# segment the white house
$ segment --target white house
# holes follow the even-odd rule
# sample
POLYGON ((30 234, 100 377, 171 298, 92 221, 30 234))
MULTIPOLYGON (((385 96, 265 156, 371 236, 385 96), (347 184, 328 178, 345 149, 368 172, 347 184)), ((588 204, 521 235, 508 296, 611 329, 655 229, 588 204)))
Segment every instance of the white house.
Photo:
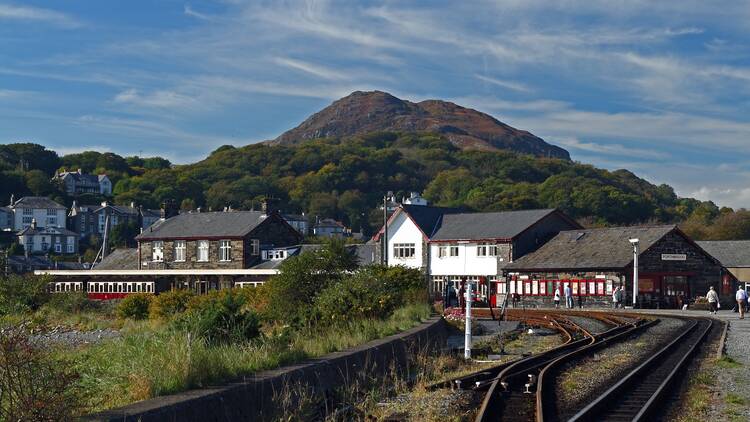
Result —
POLYGON ((78 242, 79 238, 77 234, 64 228, 50 226, 43 228, 38 228, 35 219, 29 226, 18 232, 18 237, 19 243, 23 246, 25 251, 29 253, 44 253, 73 254, 78 252, 78 242))
POLYGON ((67 208, 45 197, 23 197, 10 205, 14 215, 13 220, 13 226, 15 230, 21 230, 30 226, 34 219, 38 228, 53 227, 66 228, 66 220, 67 208))

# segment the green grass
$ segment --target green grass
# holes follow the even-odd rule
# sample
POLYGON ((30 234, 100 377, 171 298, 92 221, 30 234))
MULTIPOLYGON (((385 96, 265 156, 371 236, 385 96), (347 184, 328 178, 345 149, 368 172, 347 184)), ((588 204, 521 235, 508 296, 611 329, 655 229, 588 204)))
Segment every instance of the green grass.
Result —
POLYGON ((723 369, 732 369, 741 368, 742 364, 736 361, 730 357, 725 355, 721 357, 723 358, 717 360, 716 362, 717 366, 723 369))
POLYGON ((743 405, 747 404, 747 400, 742 396, 738 394, 734 393, 727 393, 724 399, 727 404, 734 405, 740 405, 745 406, 743 405))
POLYGON ((210 346, 202 341, 192 339, 184 332, 146 322, 135 323, 125 327, 121 338, 110 340, 80 350, 59 352, 75 360, 90 400, 89 406, 94 411, 120 406, 137 401, 230 380, 245 375, 345 349, 408 329, 429 317, 431 311, 429 305, 412 305, 396 310, 390 318, 383 320, 355 320, 328 330, 307 330, 295 331, 278 326, 262 338, 239 344, 210 346))

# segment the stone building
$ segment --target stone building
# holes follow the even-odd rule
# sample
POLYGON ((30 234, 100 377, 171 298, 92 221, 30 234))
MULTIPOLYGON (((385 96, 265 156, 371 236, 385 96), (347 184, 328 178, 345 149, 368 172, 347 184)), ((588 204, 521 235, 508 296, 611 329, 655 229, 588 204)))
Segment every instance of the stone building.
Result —
MULTIPOLYGON (((674 308, 699 296, 704 296, 711 285, 718 289, 721 284, 723 269, 720 263, 674 225, 660 226, 622 227, 564 231, 560 233, 539 249, 506 266, 505 271, 508 281, 505 286, 501 286, 501 294, 519 293, 528 306, 548 306, 552 304, 555 290, 562 292, 566 285, 571 287, 576 307, 580 298, 584 306, 611 306, 613 289, 620 285, 625 289, 625 302, 632 305, 634 251, 631 239, 638 239, 639 261, 638 303, 644 307, 674 308)), ((728 295, 722 295, 722 301, 729 301, 728 295)))
POLYGON ((701 241, 695 242, 701 247, 718 260, 722 264, 726 271, 722 279, 722 293, 728 294, 737 289, 736 282, 742 283, 744 285, 750 285, 750 240, 735 240, 733 241, 701 241))

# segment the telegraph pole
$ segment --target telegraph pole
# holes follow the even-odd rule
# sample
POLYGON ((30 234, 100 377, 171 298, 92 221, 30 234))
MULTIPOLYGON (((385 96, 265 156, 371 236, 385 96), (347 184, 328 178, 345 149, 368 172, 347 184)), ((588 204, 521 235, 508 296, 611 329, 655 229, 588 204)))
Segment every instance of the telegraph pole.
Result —
POLYGON ((382 257, 381 261, 384 266, 388 266, 388 230, 387 226, 388 218, 388 209, 387 205, 388 199, 387 193, 383 198, 383 234, 382 253, 382 257))

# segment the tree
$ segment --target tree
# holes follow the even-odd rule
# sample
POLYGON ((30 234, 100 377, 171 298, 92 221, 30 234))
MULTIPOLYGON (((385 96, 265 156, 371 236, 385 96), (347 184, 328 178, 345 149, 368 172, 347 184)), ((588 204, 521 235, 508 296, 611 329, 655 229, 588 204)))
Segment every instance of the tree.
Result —
POLYGON ((52 192, 56 190, 49 177, 42 170, 33 170, 26 172, 25 177, 26 184, 29 190, 36 196, 43 196, 51 194, 52 192))

